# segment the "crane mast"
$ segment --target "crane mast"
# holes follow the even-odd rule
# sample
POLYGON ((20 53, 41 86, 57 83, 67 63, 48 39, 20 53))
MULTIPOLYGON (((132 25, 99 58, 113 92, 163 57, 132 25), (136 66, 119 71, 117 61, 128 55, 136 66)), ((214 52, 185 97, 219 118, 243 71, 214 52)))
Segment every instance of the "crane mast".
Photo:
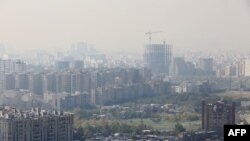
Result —
POLYGON ((153 32, 149 32, 151 31, 147 32, 146 31, 145 35, 148 35, 149 39, 148 37, 149 41, 149 45, 151 45, 152 41, 151 43, 152 39, 152 34, 161 33, 161 31, 153 32))

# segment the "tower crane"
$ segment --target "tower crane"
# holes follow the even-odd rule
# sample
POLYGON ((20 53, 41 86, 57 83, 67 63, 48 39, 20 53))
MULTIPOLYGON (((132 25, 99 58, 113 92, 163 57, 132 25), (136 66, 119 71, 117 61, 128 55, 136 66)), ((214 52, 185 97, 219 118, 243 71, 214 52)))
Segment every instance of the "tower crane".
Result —
POLYGON ((161 33, 161 31, 152 32, 148 31, 150 32, 147 32, 144 34, 149 36, 149 44, 151 44, 152 38, 152 34, 161 33))

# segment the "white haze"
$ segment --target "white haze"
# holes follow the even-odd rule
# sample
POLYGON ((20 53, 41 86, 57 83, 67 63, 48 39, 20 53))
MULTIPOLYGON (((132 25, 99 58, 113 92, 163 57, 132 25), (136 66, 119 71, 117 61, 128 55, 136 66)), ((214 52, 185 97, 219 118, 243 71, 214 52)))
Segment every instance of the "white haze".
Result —
POLYGON ((199 51, 212 51, 214 52, 227 50, 230 51, 250 51, 250 11, 249 0, 0 0, 0 40, 12 49, 18 50, 35 49, 54 50, 60 48, 67 48, 73 43, 80 41, 86 41, 94 45, 99 50, 106 52, 141 52, 143 44, 148 42, 147 37, 144 33, 147 31, 164 31, 161 33, 153 35, 153 42, 160 42, 164 41, 173 44, 175 52, 181 51, 181 52, 190 50, 199 51))

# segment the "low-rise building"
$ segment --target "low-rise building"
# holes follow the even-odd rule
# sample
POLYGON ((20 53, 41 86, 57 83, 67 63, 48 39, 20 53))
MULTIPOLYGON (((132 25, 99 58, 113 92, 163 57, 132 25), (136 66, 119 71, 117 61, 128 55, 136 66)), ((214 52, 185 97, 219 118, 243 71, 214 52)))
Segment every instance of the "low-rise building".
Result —
POLYGON ((44 100, 49 103, 52 107, 58 110, 64 109, 68 109, 79 108, 83 106, 91 104, 90 96, 89 93, 85 92, 75 92, 74 94, 66 93, 62 93, 54 94, 56 93, 46 92, 48 93, 44 93, 44 100))

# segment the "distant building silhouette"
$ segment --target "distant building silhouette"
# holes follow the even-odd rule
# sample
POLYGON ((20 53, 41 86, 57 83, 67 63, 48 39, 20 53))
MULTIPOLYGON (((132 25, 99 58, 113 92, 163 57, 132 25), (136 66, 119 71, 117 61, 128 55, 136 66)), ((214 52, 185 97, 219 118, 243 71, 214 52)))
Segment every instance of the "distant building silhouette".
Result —
POLYGON ((201 58, 199 61, 199 67, 204 73, 208 74, 212 74, 213 72, 213 59, 211 58, 201 58))
POLYGON ((173 71, 174 75, 179 76, 191 75, 195 72, 195 68, 194 64, 191 63, 193 62, 186 62, 184 58, 185 57, 175 57, 173 61, 173 71))

